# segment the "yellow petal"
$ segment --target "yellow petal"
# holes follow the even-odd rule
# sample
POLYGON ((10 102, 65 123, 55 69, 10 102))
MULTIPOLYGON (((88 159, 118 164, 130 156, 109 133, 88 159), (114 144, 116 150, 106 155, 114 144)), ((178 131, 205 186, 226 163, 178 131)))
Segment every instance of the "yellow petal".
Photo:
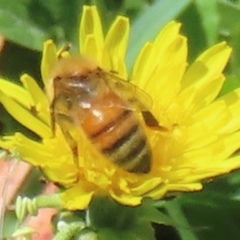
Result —
POLYGON ((166 194, 167 190, 168 189, 166 184, 162 184, 162 185, 157 188, 157 187, 153 189, 146 194, 147 197, 150 197, 154 199, 160 199, 166 194))
POLYGON ((182 37, 178 37, 169 46, 168 50, 168 54, 165 54, 162 59, 158 61, 158 67, 156 68, 154 73, 149 80, 144 89, 146 89, 147 93, 151 94, 153 100, 164 108, 166 108, 173 100, 180 90, 180 82, 185 71, 186 66, 187 46, 186 42, 186 38, 182 37), (165 62, 160 64, 160 61, 165 62))
POLYGON ((159 178, 153 178, 145 181, 141 184, 136 187, 131 188, 133 194, 134 193, 136 195, 145 194, 147 193, 151 190, 155 188, 160 186, 161 185, 163 181, 162 178, 158 177, 159 178))
POLYGON ((49 41, 44 42, 43 47, 42 59, 41 64, 41 74, 45 87, 47 84, 47 82, 50 76, 51 71, 56 64, 57 62, 57 50, 55 45, 52 40, 47 40, 49 41))
POLYGON ((213 132, 208 128, 200 122, 196 122, 196 123, 189 127, 188 126, 187 132, 188 136, 186 142, 186 147, 185 151, 188 151, 200 148, 212 143, 218 140, 219 137, 218 134, 213 132), (198 130, 201 129, 201 131, 198 130))
POLYGON ((185 191, 198 191, 202 189, 203 187, 201 183, 193 183, 195 182, 187 184, 186 183, 182 184, 181 183, 171 184, 168 185, 168 191, 180 191, 178 192, 185 191))
POLYGON ((135 62, 132 73, 131 81, 135 84, 139 86, 140 88, 144 89, 145 85, 146 85, 147 77, 149 74, 149 73, 151 66, 151 62, 147 60, 150 59, 153 51, 154 47, 153 43, 147 42, 143 47, 140 52, 135 62))
POLYGON ((213 160, 216 161, 216 166, 218 161, 219 162, 220 162, 230 157, 235 151, 239 149, 239 145, 238 144, 240 141, 240 132, 237 132, 230 134, 222 137, 221 142, 220 141, 213 144, 208 147, 211 148, 214 154, 214 156, 213 160))
POLYGON ((3 137, 0 141, 0 146, 5 149, 7 149, 10 151, 16 151, 20 155, 22 159, 35 166, 44 166, 46 160, 47 162, 50 157, 50 156, 46 150, 46 149, 42 144, 28 138, 22 134, 21 133, 17 133, 13 136, 3 137))
POLYGON ((48 161, 53 161, 52 163, 46 162, 44 163, 46 164, 42 164, 41 169, 45 176, 47 176, 52 182, 57 183, 62 186, 66 187, 70 187, 77 181, 78 177, 78 173, 76 168, 70 163, 65 161, 60 167, 60 164, 56 161, 61 160, 58 162, 62 162, 61 159, 57 158, 48 158, 48 161), (62 167, 63 165, 64 167, 64 168, 62 167))
POLYGON ((239 112, 240 106, 240 88, 238 88, 222 97, 217 100, 220 101, 224 101, 231 117, 227 123, 224 125, 220 131, 222 133, 230 133, 239 130, 240 126, 240 110, 239 112))
POLYGON ((226 124, 228 124, 229 119, 230 121, 231 116, 227 107, 227 106, 224 101, 217 101, 198 112, 192 116, 193 120, 193 122, 198 122, 205 126, 208 130, 210 130, 214 133, 219 133, 226 124))
POLYGON ((15 100, 25 107, 29 109, 30 109, 30 107, 34 105, 34 104, 33 100, 28 91, 27 91, 23 88, 19 86, 18 85, 4 79, 0 78, 0 90, 5 94, 11 98, 15 100))
POLYGON ((21 81, 23 84, 23 85, 28 91, 30 93, 34 103, 34 105, 38 107, 38 109, 36 109, 38 113, 38 117, 42 120, 47 124, 50 125, 50 117, 48 109, 49 108, 49 104, 45 94, 33 78, 26 74, 25 74, 21 76, 21 81))
POLYGON ((222 72, 226 65, 229 59, 230 55, 232 51, 231 47, 228 46, 226 42, 222 42, 218 44, 217 44, 210 48, 202 54, 200 56, 197 60, 198 61, 204 62, 205 66, 212 71, 216 73, 222 72))
POLYGON ((179 100, 181 98, 183 99, 187 92, 195 91, 194 97, 194 99, 188 107, 187 112, 188 110, 188 115, 190 116, 196 112, 200 109, 210 104, 218 95, 221 89, 225 79, 222 75, 221 75, 209 80, 210 81, 204 83, 200 86, 196 83, 195 85, 194 83, 190 86, 183 90, 179 96, 178 95, 179 100))
POLYGON ((111 64, 112 70, 118 73, 122 78, 127 79, 127 72, 124 60, 128 41, 129 37, 129 22, 128 18, 118 16, 114 23, 111 26, 106 37, 105 44, 105 50, 109 52, 110 56, 112 56, 111 60, 111 64))
POLYGON ((163 28, 157 36, 154 42, 155 45, 158 50, 158 54, 162 55, 163 52, 167 52, 167 49, 170 44, 179 36, 179 32, 180 30, 181 24, 174 21, 171 21, 163 28))
MULTIPOLYGON (((87 54, 89 50, 87 49, 88 45, 87 46, 86 41, 88 41, 89 35, 92 35, 95 40, 96 38, 97 50, 98 52, 102 50, 103 44, 103 34, 102 27, 98 12, 96 6, 84 6, 81 21, 79 32, 79 36, 80 50, 81 54, 87 54)), ((101 59, 97 59, 98 61, 101 59)))
POLYGON ((198 87, 206 81, 210 81, 211 78, 214 78, 222 72, 228 61, 231 53, 231 48, 224 42, 217 44, 207 50, 193 63, 184 76, 182 80, 182 87, 183 89, 194 83, 198 82, 199 80, 198 87))
POLYGON ((169 92, 174 96, 179 89, 179 83, 184 72, 186 65, 187 50, 186 39, 182 36, 179 35, 180 24, 174 22, 170 22, 159 34, 156 39, 154 43, 150 44, 148 43, 144 46, 137 59, 133 69, 133 82, 135 83, 143 89, 149 94, 150 94, 155 101, 165 105, 165 102, 168 102, 171 97, 169 96, 169 92), (163 93, 166 96, 162 96, 163 93))
POLYGON ((0 92, 0 101, 8 112, 20 123, 27 128, 35 133, 42 138, 51 136, 51 131, 49 127, 40 120, 34 116, 33 112, 23 107, 18 103, 3 93, 0 92))
POLYGON ((23 74, 20 79, 23 84, 23 85, 28 92, 30 93, 33 100, 35 104, 39 103, 40 102, 45 105, 44 106, 46 109, 48 106, 48 102, 45 94, 42 90, 38 85, 36 81, 30 76, 27 74, 23 74))
POLYGON ((135 196, 130 194, 129 195, 125 194, 116 194, 114 191, 110 190, 110 196, 117 201, 125 205, 134 206, 136 206, 140 204, 142 199, 142 197, 135 196))
POLYGON ((84 191, 79 185, 75 185, 75 186, 69 189, 68 189, 61 193, 60 194, 61 199, 65 202, 65 208, 69 210, 83 210, 87 208, 93 196, 94 192, 92 191, 84 191))
MULTIPOLYGON (((81 53, 87 56, 93 58, 91 59, 96 59, 99 64, 102 55, 100 51, 99 50, 97 40, 94 35, 90 34, 86 37, 84 44, 83 49, 81 53)), ((102 67, 101 64, 100 66, 102 67)))
POLYGON ((198 168, 196 172, 194 172, 190 175, 187 178, 189 182, 192 182, 201 179, 205 179, 210 178, 224 174, 230 173, 232 171, 240 168, 240 155, 233 157, 217 162, 219 163, 213 162, 214 163, 209 162, 207 166, 209 166, 207 168, 202 166, 198 168))
POLYGON ((183 156, 179 157, 178 160, 178 164, 182 165, 182 168, 187 167, 193 168, 200 169, 203 165, 207 172, 208 167, 212 165, 213 163, 216 167, 222 160, 226 159, 232 155, 239 147, 240 136, 240 132, 236 132, 236 133, 225 136, 219 137, 218 140, 204 147, 191 151, 184 153, 183 156))
POLYGON ((221 162, 221 164, 219 164, 219 167, 221 167, 221 173, 224 174, 228 173, 236 169, 239 169, 240 167, 240 155, 232 157, 228 158, 230 159, 226 159, 226 160, 221 162))

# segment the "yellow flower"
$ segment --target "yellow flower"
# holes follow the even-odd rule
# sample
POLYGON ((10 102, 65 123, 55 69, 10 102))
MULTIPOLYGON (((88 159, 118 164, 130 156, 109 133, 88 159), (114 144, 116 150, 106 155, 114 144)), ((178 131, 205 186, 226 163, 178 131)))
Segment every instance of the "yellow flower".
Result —
MULTIPOLYGON (((122 204, 131 205, 139 205, 143 197, 150 197, 154 199, 160 199, 169 191, 194 191, 202 189, 201 180, 229 172, 240 167, 240 156, 231 156, 240 146, 240 89, 235 90, 224 96, 217 98, 225 79, 222 73, 232 50, 223 42, 212 47, 199 56, 191 66, 187 66, 187 39, 179 33, 180 24, 172 21, 161 31, 153 42, 147 42, 136 59, 132 73, 128 76, 124 60, 127 46, 129 31, 129 22, 127 18, 119 16, 112 25, 104 38, 101 23, 95 6, 89 7, 85 6, 83 12, 79 34, 80 54, 88 55, 97 60, 100 67, 108 71, 116 71, 121 78, 128 79, 146 92, 152 97, 153 103, 152 112, 159 122, 168 131, 160 131, 145 127, 147 135, 153 154, 152 170, 147 174, 140 175, 127 172, 114 165, 94 150, 92 146, 83 134, 79 143, 80 152, 78 168, 74 163, 72 152, 59 128, 56 129, 56 137, 52 136, 50 120, 49 106, 46 96, 31 77, 25 74, 21 78, 23 88, 0 78, 0 101, 13 117, 40 137, 41 141, 32 140, 20 133, 2 138, 0 146, 11 151, 17 151, 24 160, 42 169, 44 173, 51 181, 61 184, 64 188, 60 195, 67 209, 85 209, 88 205, 93 196, 108 195, 122 204)), ((44 84, 48 83, 49 73, 58 60, 58 52, 53 42, 49 40, 44 43, 43 55, 41 68, 44 84)))

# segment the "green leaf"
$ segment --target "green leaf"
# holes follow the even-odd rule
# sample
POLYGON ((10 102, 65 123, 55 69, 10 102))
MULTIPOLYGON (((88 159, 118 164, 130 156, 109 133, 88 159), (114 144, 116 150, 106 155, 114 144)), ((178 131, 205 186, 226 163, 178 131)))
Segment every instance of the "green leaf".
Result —
POLYGON ((126 60, 127 62, 127 66, 131 68, 138 53, 145 42, 154 38, 159 32, 164 25, 169 21, 177 17, 191 2, 190 0, 183 0, 179 1, 173 0, 160 0, 162 1, 157 1, 144 13, 133 23, 131 28, 129 48, 127 54, 126 60))
MULTIPOLYGON (((225 240, 232 239, 238 239, 235 237, 240 235, 239 222, 239 218, 240 206, 238 198, 240 188, 239 187, 239 171, 235 171, 234 173, 230 174, 220 177, 209 183, 204 185, 204 190, 199 192, 188 194, 183 194, 175 200, 180 208, 183 215, 187 220, 191 230, 194 231, 195 235, 200 239, 208 240, 217 239, 225 240)), ((188 239, 187 237, 182 239, 188 239)))
POLYGON ((131 239, 131 236, 128 236, 130 235, 122 231, 113 231, 113 229, 107 228, 100 228, 102 229, 98 230, 98 236, 99 240, 116 239, 114 240, 128 239, 126 240, 131 239))
POLYGON ((155 239, 153 229, 151 228, 150 234, 149 232, 149 228, 145 227, 147 226, 145 225, 141 226, 138 226, 138 227, 141 231, 138 233, 137 233, 133 230, 134 231, 117 230, 115 229, 103 228, 99 230, 98 231, 98 236, 99 240, 106 240, 110 239, 119 240, 125 239, 123 240, 137 240, 135 239, 143 240, 147 239, 149 240, 153 240, 155 239))
POLYGON ((150 222, 148 221, 142 221, 140 220, 133 226, 132 231, 133 229, 134 239, 139 239, 144 240, 148 239, 149 240, 154 240, 155 238, 154 230, 150 222))
POLYGON ((141 222, 133 226, 131 230, 127 229, 104 228, 97 229, 99 240, 106 240, 110 239, 119 240, 125 239, 123 240, 134 240, 138 239, 140 240, 144 240, 148 239, 149 240, 155 240, 154 231, 150 223, 146 222, 141 222))
POLYGON ((237 28, 239 28, 240 14, 240 6, 238 5, 233 4, 227 1, 219 1, 218 5, 218 9, 220 16, 220 31, 222 31, 222 35, 228 35, 232 33, 237 28))
POLYGON ((16 1, 12 0, 7 1, 1 0, 0 3, 0 31, 6 38, 10 40, 18 43, 24 46, 30 47, 34 49, 40 49, 43 41, 48 37, 45 31, 34 23, 29 16, 26 6, 28 1, 24 0, 20 1, 16 4, 16 1))
POLYGON ((173 220, 166 214, 162 212, 158 209, 155 207, 156 203, 156 202, 150 199, 144 199, 141 206, 140 206, 136 209, 138 216, 141 216, 141 218, 147 221, 156 223, 161 224, 173 226, 175 225, 173 220))
POLYGON ((73 1, 69 5, 68 1, 62 0, 41 1, 35 0, 27 1, 29 0, 22 0, 17 2, 14 0, 0 0, 0 32, 8 39, 25 47, 37 50, 41 50, 43 41, 52 38, 59 44, 65 43, 69 41, 74 42, 77 38, 77 32, 81 7, 86 1, 77 0, 73 1))
POLYGON ((101 197, 103 198, 94 198, 89 208, 91 224, 95 227, 98 228, 112 227, 121 229, 122 228, 127 228, 135 221, 135 217, 132 213, 133 208, 121 205, 115 202, 111 199, 106 197, 107 198, 101 197))
POLYGON ((218 35, 219 17, 217 6, 217 1, 219 0, 210 0, 212 1, 206 0, 195 0, 196 6, 202 20, 202 25, 205 31, 206 38, 209 46, 215 43, 217 39, 218 35))
POLYGON ((233 47, 233 52, 230 64, 231 70, 232 73, 239 78, 240 74, 240 67, 239 69, 240 61, 240 47, 239 43, 240 33, 239 25, 240 19, 240 7, 239 2, 234 4, 228 1, 223 1, 223 0, 219 2, 218 7, 219 12, 220 16, 220 33, 224 40, 227 40, 230 46, 233 47))
POLYGON ((182 24, 182 26, 181 33, 185 36, 187 37, 188 43, 188 47, 189 51, 188 55, 188 59, 190 63, 195 60, 195 59, 202 51, 206 49, 207 45, 207 42, 201 18, 200 17, 197 8, 195 4, 190 4, 184 12, 179 16, 179 20, 182 24))
POLYGON ((106 197, 107 198, 95 198, 92 202, 89 208, 89 214, 91 225, 98 233, 100 239, 118 239, 135 240, 133 239, 146 240, 144 239, 154 240, 154 231, 151 225, 150 221, 144 219, 144 217, 139 214, 144 212, 139 211, 139 207, 124 206, 117 203, 111 199, 106 197))
POLYGON ((230 92, 231 91, 232 91, 237 88, 240 87, 240 77, 235 75, 230 75, 232 76, 228 76, 224 84, 222 90, 221 88, 220 96, 221 96, 230 92))
POLYGON ((165 207, 168 213, 172 219, 175 223, 175 226, 178 231, 178 232, 182 239, 194 240, 198 240, 197 239, 194 232, 193 232, 191 227, 188 222, 188 221, 185 216, 182 207, 181 209, 181 205, 178 201, 178 199, 173 199, 167 202, 166 203, 165 207))

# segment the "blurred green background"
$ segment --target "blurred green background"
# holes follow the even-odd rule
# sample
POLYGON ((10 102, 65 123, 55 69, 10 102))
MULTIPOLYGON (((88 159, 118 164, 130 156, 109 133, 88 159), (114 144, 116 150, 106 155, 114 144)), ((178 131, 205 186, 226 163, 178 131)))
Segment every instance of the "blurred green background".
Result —
MULTIPOLYGON (((127 64, 130 71, 137 53, 145 41, 153 39, 162 27, 169 21, 174 19, 182 23, 182 33, 188 37, 189 51, 189 64, 193 61, 199 53, 217 42, 226 40, 233 49, 233 54, 225 72, 227 79, 221 93, 222 94, 240 86, 240 0, 149 0, 98 0, 94 1, 80 0, 51 0, 47 1, 33 0, 0 0, 0 33, 5 37, 5 44, 0 56, 0 75, 20 85, 19 78, 21 74, 28 73, 35 77, 41 86, 40 66, 42 43, 49 38, 53 39, 59 47, 66 42, 72 44, 73 51, 77 51, 78 31, 81 10, 84 4, 97 4, 100 13, 105 33, 115 16, 119 14, 129 17, 131 22, 131 32, 129 46, 126 58, 127 64)), ((229 240, 240 239, 240 171, 235 172, 206 183, 203 192, 181 194, 174 198, 164 202, 164 208, 177 224, 173 227, 154 225, 157 239, 170 240, 178 239, 191 240, 210 240, 214 239, 229 240)), ((31 134, 13 120, 1 107, 0 129, 2 134, 10 134, 18 130, 31 134)), ((32 196, 36 191, 26 185, 22 191, 32 196)), ((6 218, 5 225, 11 226, 11 217, 6 218)))

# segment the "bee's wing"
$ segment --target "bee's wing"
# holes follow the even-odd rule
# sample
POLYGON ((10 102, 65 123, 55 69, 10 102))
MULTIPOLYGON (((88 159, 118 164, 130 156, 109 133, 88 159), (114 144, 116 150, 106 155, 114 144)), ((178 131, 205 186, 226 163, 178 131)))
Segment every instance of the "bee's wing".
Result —
POLYGON ((151 108, 153 103, 151 97, 144 91, 140 89, 140 88, 126 80, 122 79, 119 77, 111 73, 107 73, 106 80, 107 78, 107 84, 111 89, 113 91, 119 96, 123 99, 127 101, 129 104, 129 108, 132 110, 145 111, 149 111, 151 108))
MULTIPOLYGON (((151 97, 144 91, 135 85, 111 73, 109 73, 107 78, 106 76, 108 86, 118 95, 124 99, 129 103, 129 106, 130 110, 137 110, 142 112, 142 115, 147 126, 161 130, 165 131, 166 130, 164 127, 160 126, 158 121, 151 112, 150 110, 153 104, 151 97)), ((122 106, 125 107, 126 109, 126 106, 122 106)))

